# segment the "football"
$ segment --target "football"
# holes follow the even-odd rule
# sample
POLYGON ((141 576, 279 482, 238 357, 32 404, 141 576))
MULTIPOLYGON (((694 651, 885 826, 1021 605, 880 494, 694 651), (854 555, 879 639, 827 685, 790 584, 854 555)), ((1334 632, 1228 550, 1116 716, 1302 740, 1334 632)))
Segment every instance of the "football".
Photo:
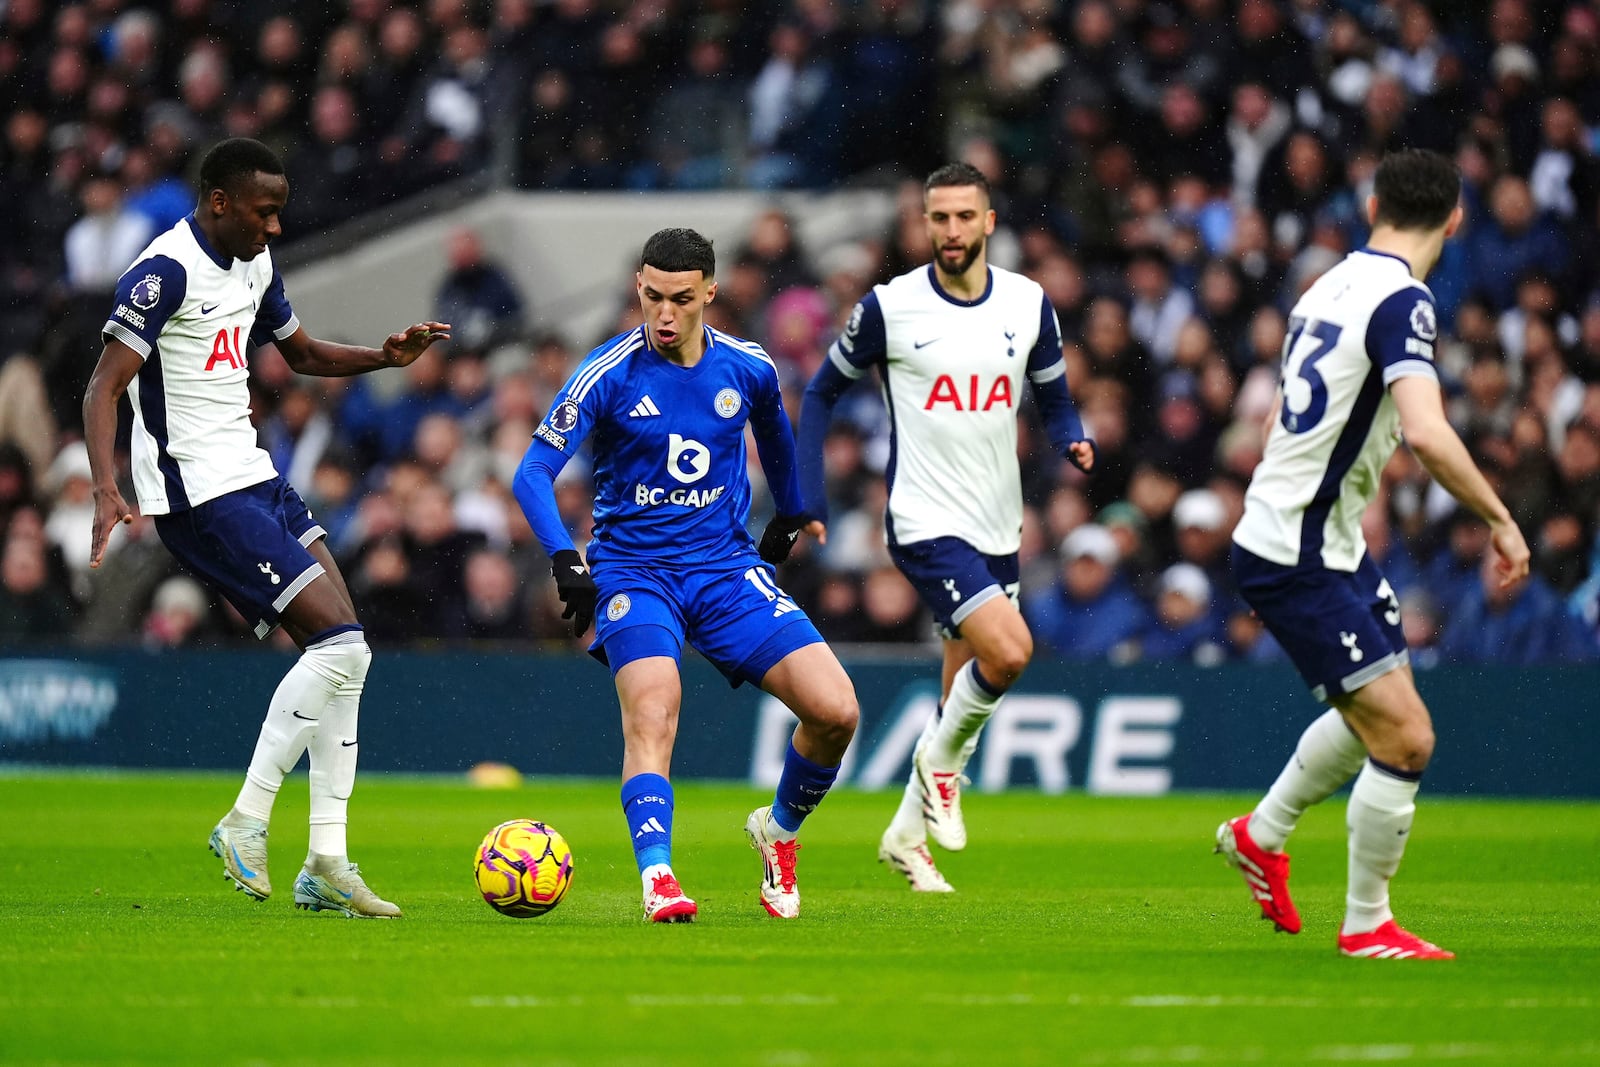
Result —
POLYGON ((560 832, 540 821, 517 819, 498 824, 485 836, 475 855, 474 876, 478 890, 489 905, 502 914, 516 918, 542 916, 560 903, 569 888, 573 873, 573 858, 570 848, 560 832))

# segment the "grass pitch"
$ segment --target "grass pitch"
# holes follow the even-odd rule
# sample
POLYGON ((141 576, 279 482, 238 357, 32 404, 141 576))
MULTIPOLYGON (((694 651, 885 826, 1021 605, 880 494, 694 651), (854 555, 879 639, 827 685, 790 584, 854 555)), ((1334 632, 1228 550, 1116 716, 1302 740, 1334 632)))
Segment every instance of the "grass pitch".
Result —
POLYGON ((652 927, 639 921, 639 887, 613 783, 540 780, 519 791, 476 791, 450 781, 364 777, 353 802, 352 852, 376 889, 405 908, 405 920, 360 922, 294 910, 291 884, 306 847, 304 776, 285 785, 271 837, 274 898, 258 905, 231 891, 203 843, 237 787, 234 775, 18 775, 0 777, 0 1061, 21 1063, 472 1064, 584 1065, 609 1064, 929 1065, 1345 1063, 1592 1064, 1600 1060, 1600 805, 1425 800, 1394 897, 1403 923, 1460 955, 1448 964, 1342 960, 1334 950, 1345 873, 1342 801, 1312 810, 1291 845, 1304 934, 1273 935, 1235 874, 1209 853, 1214 826, 1251 802, 1235 795, 1124 800, 1017 793, 969 798, 970 850, 938 858, 958 894, 920 897, 874 861, 877 838, 897 797, 841 791, 806 826, 801 855, 802 919, 770 920, 756 901, 759 861, 743 840, 743 817, 766 797, 745 787, 680 785, 674 866, 702 911, 698 924, 652 927), (494 823, 519 815, 549 820, 572 841, 578 872, 570 894, 553 914, 523 922, 498 916, 476 897, 469 872, 475 844, 494 823))

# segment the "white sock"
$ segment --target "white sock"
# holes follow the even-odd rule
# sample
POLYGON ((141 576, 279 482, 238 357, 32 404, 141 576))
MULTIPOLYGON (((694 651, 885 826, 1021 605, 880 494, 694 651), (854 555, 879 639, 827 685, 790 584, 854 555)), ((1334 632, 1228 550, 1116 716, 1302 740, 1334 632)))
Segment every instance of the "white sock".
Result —
POLYGON ((654 879, 662 875, 670 875, 672 870, 669 864, 654 864, 645 868, 640 872, 643 889, 646 894, 652 892, 654 879))
POLYGON ((978 662, 974 659, 957 671, 943 705, 943 712, 933 736, 929 753, 930 762, 940 770, 959 771, 976 746, 979 732, 992 715, 1003 695, 991 692, 980 685, 974 676, 978 662))
POLYGON ((1345 934, 1371 932, 1393 917, 1389 902, 1389 881, 1397 871, 1406 846, 1415 811, 1415 798, 1420 784, 1417 778, 1403 777, 1369 760, 1358 775, 1347 809, 1349 848, 1347 908, 1342 930, 1345 934))
POLYGON ((286 774, 292 770, 306 750, 343 678, 343 671, 329 669, 324 653, 308 648, 286 674, 275 691, 259 734, 257 744, 234 808, 238 813, 265 822, 270 821, 274 801, 286 774))
MULTIPOLYGON (((898 807, 888 828, 888 835, 899 844, 912 845, 926 841, 926 834, 920 789, 917 783, 916 774, 913 767, 898 807)), ((940 722, 940 717, 936 711, 929 716, 917 744, 924 745, 930 742, 940 722)))
POLYGON ((324 659, 329 670, 343 675, 334 694, 326 704, 320 725, 309 741, 310 767, 310 827, 309 852, 323 856, 345 857, 347 853, 346 833, 348 801, 353 791, 358 755, 358 721, 360 700, 372 655, 361 630, 344 632, 306 650, 308 656, 315 652, 324 659))
POLYGON ((1305 810, 1328 797, 1359 771, 1366 757, 1365 747, 1337 710, 1330 708, 1304 731, 1292 756, 1268 792, 1256 807, 1248 825, 1249 836, 1262 848, 1271 851, 1281 851, 1305 810))

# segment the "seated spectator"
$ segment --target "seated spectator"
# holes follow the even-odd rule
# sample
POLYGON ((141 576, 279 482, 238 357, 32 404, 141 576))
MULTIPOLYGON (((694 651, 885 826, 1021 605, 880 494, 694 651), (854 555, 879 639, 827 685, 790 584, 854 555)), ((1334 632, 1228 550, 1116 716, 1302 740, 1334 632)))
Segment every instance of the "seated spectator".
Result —
POLYGON ((1522 583, 1507 589, 1502 586, 1493 554, 1485 553, 1476 573, 1477 580, 1455 601, 1447 603, 1439 650, 1442 660, 1449 663, 1493 663, 1524 667, 1589 662, 1600 653, 1594 635, 1582 628, 1547 582, 1535 573, 1522 583))
POLYGON ((519 337, 525 329, 524 300, 516 284, 507 271, 485 254, 481 237, 476 230, 462 225, 451 231, 447 244, 449 268, 440 283, 435 300, 435 319, 452 324, 452 343, 460 348, 484 352, 519 337))
POLYGON ((172 649, 190 644, 204 632, 210 609, 210 601, 205 589, 194 579, 185 575, 176 575, 166 579, 155 591, 150 610, 141 627, 144 645, 151 650, 172 649))
POLYGON ((44 538, 36 531, 13 519, 10 531, 0 552, 0 640, 10 643, 41 642, 64 639, 71 633, 74 621, 72 602, 64 586, 52 580, 51 567, 44 538))
POLYGON ((1211 613, 1212 591, 1210 582, 1199 567, 1188 563, 1177 563, 1165 570, 1157 584, 1154 617, 1135 639, 1138 649, 1138 658, 1145 660, 1186 659, 1200 666, 1214 666, 1225 658, 1220 632, 1211 613))
POLYGON ((533 637, 532 618, 522 593, 522 588, 511 562, 503 553, 488 549, 475 551, 468 557, 464 573, 463 596, 450 615, 445 628, 445 636, 475 640, 523 640, 533 637))
POLYGON ((1056 655, 1073 660, 1101 660, 1113 658, 1124 644, 1149 627, 1150 613, 1119 570, 1119 549, 1113 532, 1095 523, 1085 523, 1071 532, 1061 544, 1059 579, 1052 588, 1028 599, 1023 606, 1025 616, 1037 641, 1056 655))

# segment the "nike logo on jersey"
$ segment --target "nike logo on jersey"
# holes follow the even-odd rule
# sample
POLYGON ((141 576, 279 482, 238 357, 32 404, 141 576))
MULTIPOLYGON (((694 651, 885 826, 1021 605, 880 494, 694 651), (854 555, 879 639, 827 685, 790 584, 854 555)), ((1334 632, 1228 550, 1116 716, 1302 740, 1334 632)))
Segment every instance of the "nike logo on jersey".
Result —
POLYGON ((200 309, 200 313, 202 316, 210 314, 212 311, 216 310, 219 305, 217 302, 209 305, 202 305, 200 309))
POLYGON ((913 343, 914 349, 919 350, 927 346, 937 342, 940 338, 936 338, 938 337, 924 341, 918 341, 913 343))
POLYGON ((350 740, 348 741, 341 741, 341 747, 354 747, 359 743, 355 740, 350 740))
POLYGON ((651 398, 646 393, 630 411, 630 418, 659 416, 661 413, 651 398))
POLYGON ((319 721, 318 719, 301 714, 297 709, 292 712, 293 717, 303 720, 315 722, 319 721))

